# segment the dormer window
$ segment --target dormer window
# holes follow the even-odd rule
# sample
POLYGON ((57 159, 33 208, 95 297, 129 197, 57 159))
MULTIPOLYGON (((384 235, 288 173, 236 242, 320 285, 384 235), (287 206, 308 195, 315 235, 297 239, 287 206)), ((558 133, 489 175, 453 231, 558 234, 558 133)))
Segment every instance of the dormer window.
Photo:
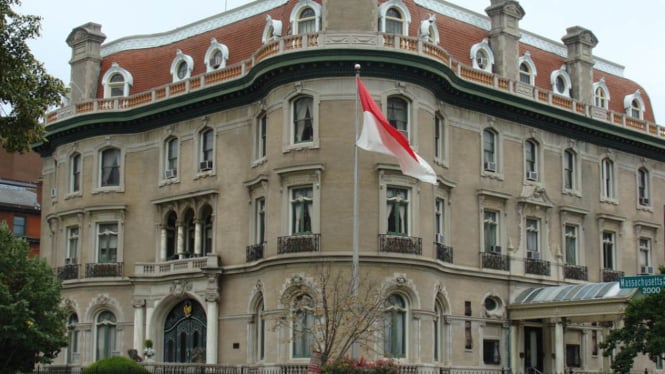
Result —
POLYGON ((569 75, 565 69, 565 66, 563 66, 558 70, 552 72, 550 77, 550 81, 552 85, 552 89, 556 94, 568 97, 570 96, 571 80, 569 75))
POLYGON ((290 25, 294 35, 313 33, 320 31, 321 5, 311 0, 301 0, 293 9, 290 16, 290 25))
POLYGON ((604 109, 608 109, 609 105, 610 96, 608 87, 606 86, 604 78, 601 78, 600 81, 593 83, 594 97, 594 105, 604 109))
POLYGON ((129 96, 130 87, 133 83, 133 77, 128 71, 122 68, 117 63, 113 62, 111 67, 105 73, 102 79, 102 84, 104 87, 104 98, 129 96))
POLYGON ((408 35, 408 26, 410 23, 410 15, 406 7, 401 0, 389 0, 381 5, 379 8, 379 31, 390 34, 403 35, 408 35))
POLYGON ((535 65, 530 55, 530 51, 526 51, 524 55, 519 58, 519 76, 520 82, 525 83, 531 85, 535 85, 535 78, 537 74, 535 65))
POLYGON ((628 95, 624 98, 624 106, 627 115, 633 118, 642 120, 645 106, 641 96, 639 88, 634 94, 628 95))
POLYGON ((172 63, 171 68, 171 74, 173 78, 173 82, 177 82, 182 80, 189 79, 193 70, 193 60, 191 56, 183 54, 181 50, 177 49, 176 56, 172 63))
POLYGON ((487 39, 486 38, 481 42, 473 45, 470 51, 470 56, 473 68, 481 70, 488 72, 492 72, 492 68, 494 63, 494 58, 493 53, 490 47, 487 39))
POLYGON ((211 43, 205 55, 206 72, 208 72, 224 68, 229 57, 229 50, 227 46, 218 42, 215 38, 211 38, 211 43))

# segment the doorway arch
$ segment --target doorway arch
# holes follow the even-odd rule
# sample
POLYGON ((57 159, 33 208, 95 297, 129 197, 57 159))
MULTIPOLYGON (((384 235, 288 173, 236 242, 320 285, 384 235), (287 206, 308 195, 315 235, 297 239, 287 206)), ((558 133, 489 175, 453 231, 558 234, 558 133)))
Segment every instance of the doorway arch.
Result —
POLYGON ((172 308, 166 318, 164 325, 164 362, 186 363, 193 362, 205 362, 206 336, 206 315, 204 310, 200 304, 194 300, 188 299, 182 301, 172 308))

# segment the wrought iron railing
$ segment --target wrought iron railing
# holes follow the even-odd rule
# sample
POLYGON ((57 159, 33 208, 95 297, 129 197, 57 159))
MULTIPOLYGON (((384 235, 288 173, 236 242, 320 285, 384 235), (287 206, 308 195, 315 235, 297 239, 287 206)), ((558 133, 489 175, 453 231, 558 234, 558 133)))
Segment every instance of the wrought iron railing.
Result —
POLYGON ((78 279, 79 277, 79 265, 77 264, 67 264, 65 265, 57 268, 57 275, 60 280, 67 280, 78 279))
POLYGON ((380 252, 398 253, 420 255, 422 254, 422 239, 417 237, 380 234, 379 236, 380 248, 380 252))
POLYGON ((525 272, 529 274, 543 275, 548 276, 551 274, 551 269, 550 262, 545 260, 539 259, 529 258, 525 258, 525 272))
POLYGON ((499 253, 487 252, 481 252, 482 264, 483 268, 508 271, 510 270, 510 257, 507 255, 503 255, 499 253))
POLYGON ((246 252, 246 261, 249 262, 255 261, 259 259, 262 259, 264 255, 264 243, 259 243, 261 244, 256 244, 248 246, 247 245, 246 252))
POLYGON ((278 254, 309 252, 318 252, 320 243, 320 234, 308 234, 304 235, 295 235, 278 237, 278 254))
POLYGON ((602 268, 602 281, 605 282, 612 282, 619 281, 619 278, 623 276, 624 272, 623 271, 619 271, 617 270, 604 268, 603 270, 602 268))
POLYGON ((123 274, 123 263, 117 262, 119 263, 86 263, 86 278, 109 277, 121 277, 123 274))
POLYGON ((453 248, 450 246, 445 245, 441 243, 435 243, 436 249, 436 258, 441 261, 449 263, 453 263, 453 248))
POLYGON ((564 264, 564 277, 568 279, 580 280, 587 281, 588 279, 588 270, 586 266, 578 265, 564 264))

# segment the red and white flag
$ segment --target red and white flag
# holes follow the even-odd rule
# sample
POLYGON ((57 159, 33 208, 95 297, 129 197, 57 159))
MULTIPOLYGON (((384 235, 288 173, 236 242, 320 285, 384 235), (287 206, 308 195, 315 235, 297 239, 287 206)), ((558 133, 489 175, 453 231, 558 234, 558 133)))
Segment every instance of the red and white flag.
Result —
POLYGON ((363 117, 363 128, 356 144, 359 147, 366 150, 392 155, 398 159, 403 174, 416 178, 422 181, 436 185, 438 183, 436 174, 430 165, 417 154, 413 150, 410 146, 408 139, 388 122, 360 79, 357 77, 358 92, 364 114, 363 117))

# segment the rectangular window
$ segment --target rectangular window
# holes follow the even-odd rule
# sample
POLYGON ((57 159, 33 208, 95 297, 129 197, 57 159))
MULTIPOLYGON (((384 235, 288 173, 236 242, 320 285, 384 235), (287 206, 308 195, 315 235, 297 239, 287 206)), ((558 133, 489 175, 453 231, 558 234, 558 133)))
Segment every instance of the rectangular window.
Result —
POLYGON ((292 140, 294 144, 300 143, 311 142, 313 139, 313 98, 308 96, 304 96, 297 99, 293 102, 293 136, 292 140))
POLYGON ((14 216, 13 219, 13 232, 14 236, 21 237, 25 237, 26 235, 26 217, 24 216, 14 216))
POLYGON ((312 234, 312 224, 313 194, 313 190, 311 186, 309 187, 300 187, 291 189, 291 202, 290 200, 291 208, 291 235, 306 234, 312 234))
POLYGON ((256 124, 255 141, 255 159, 258 160, 266 157, 266 151, 267 129, 267 115, 263 113, 258 119, 256 124))
POLYGON ((592 330, 591 333, 591 352, 592 356, 598 356, 599 351, 598 346, 598 334, 597 330, 592 330))
POLYGON ((614 169, 613 162, 607 158, 602 161, 602 176, 603 186, 602 184, 603 192, 603 197, 607 199, 614 199, 614 169))
POLYGON ((103 223, 98 225, 98 263, 113 263, 117 262, 118 223, 103 223))
POLYGON ((179 146, 178 139, 173 138, 168 141, 166 145, 166 159, 165 178, 174 178, 177 176, 178 162, 178 150, 179 146))
POLYGON ((387 119, 390 124, 404 135, 406 139, 409 139, 408 107, 408 102, 404 99, 400 97, 389 97, 387 102, 388 106, 387 115, 387 119))
POLYGON ((292 335, 293 343, 293 357, 303 358, 310 357, 312 348, 313 340, 314 315, 311 310, 312 302, 308 296, 301 296, 297 298, 296 303, 297 310, 294 311, 293 328, 292 335))
POLYGON ((650 251, 651 253, 651 239, 647 238, 639 238, 639 256, 640 274, 650 274, 654 272, 651 266, 650 251))
POLYGON ((445 243, 444 232, 444 211, 445 203, 443 199, 437 198, 435 202, 435 242, 443 244, 445 243))
POLYGON ((566 224, 565 227, 565 236, 566 264, 571 265, 577 265, 578 241, 578 228, 576 225, 566 224))
POLYGON ((577 368, 581 367, 580 345, 576 344, 566 344, 566 367, 573 367, 577 368))
POLYGON ((259 198, 255 200, 255 244, 263 244, 265 241, 265 198, 259 198))
POLYGON ((526 218, 526 241, 527 253, 528 257, 535 259, 540 259, 540 252, 539 254, 540 247, 540 220, 533 218, 526 218))
POLYGON ((387 215, 388 223, 387 234, 398 235, 408 235, 409 225, 408 226, 409 214, 409 190, 404 188, 392 187, 388 187, 386 192, 387 208, 387 215))
POLYGON ((214 144, 214 133, 212 129, 204 129, 200 134, 200 143, 201 155, 200 153, 201 168, 199 168, 203 170, 212 168, 214 144), (204 162, 206 163, 204 166, 204 162))
POLYGON ((497 169, 496 144, 496 135, 491 129, 487 129, 483 131, 483 154, 484 170, 487 171, 495 172, 497 169))
POLYGON ((68 241, 67 257, 69 260, 70 264, 75 264, 77 256, 78 251, 79 235, 79 226, 74 226, 67 228, 67 243, 68 241))
POLYGON ((465 321, 465 350, 469 350, 473 348, 473 343, 471 327, 471 321, 465 321))
POLYGON ((435 118, 434 130, 435 129, 434 145, 435 159, 442 159, 444 155, 444 130, 443 126, 444 122, 443 118, 437 115, 435 118))
POLYGON ((101 186, 104 187, 115 186, 119 186, 120 182, 120 150, 116 148, 110 148, 102 151, 101 156, 101 186))
POLYGON ((500 253, 501 251, 498 245, 498 213, 494 211, 490 211, 484 210, 484 248, 485 252, 500 253))
POLYGON ((81 154, 76 154, 71 157, 71 177, 70 192, 80 192, 81 174, 81 154))
POLYGON ((483 360, 485 364, 494 365, 498 365, 501 363, 500 352, 500 347, 499 340, 491 339, 483 339, 483 360))
POLYGON ((650 198, 649 185, 649 175, 646 169, 640 168, 638 171, 638 203, 643 206, 646 206, 650 205, 649 196, 650 198))
POLYGON ((563 169, 564 177, 564 188, 568 190, 572 190, 576 188, 575 178, 576 176, 575 174, 576 156, 571 150, 566 150, 564 153, 564 171, 563 169))
POLYGON ((602 233, 603 260, 603 268, 612 270, 615 269, 614 257, 615 255, 615 233, 606 231, 602 233))
POLYGON ((530 178, 531 175, 528 173, 535 173, 537 170, 537 146, 535 142, 530 140, 526 142, 525 147, 525 162, 527 175, 527 179, 537 179, 535 178, 530 178))

